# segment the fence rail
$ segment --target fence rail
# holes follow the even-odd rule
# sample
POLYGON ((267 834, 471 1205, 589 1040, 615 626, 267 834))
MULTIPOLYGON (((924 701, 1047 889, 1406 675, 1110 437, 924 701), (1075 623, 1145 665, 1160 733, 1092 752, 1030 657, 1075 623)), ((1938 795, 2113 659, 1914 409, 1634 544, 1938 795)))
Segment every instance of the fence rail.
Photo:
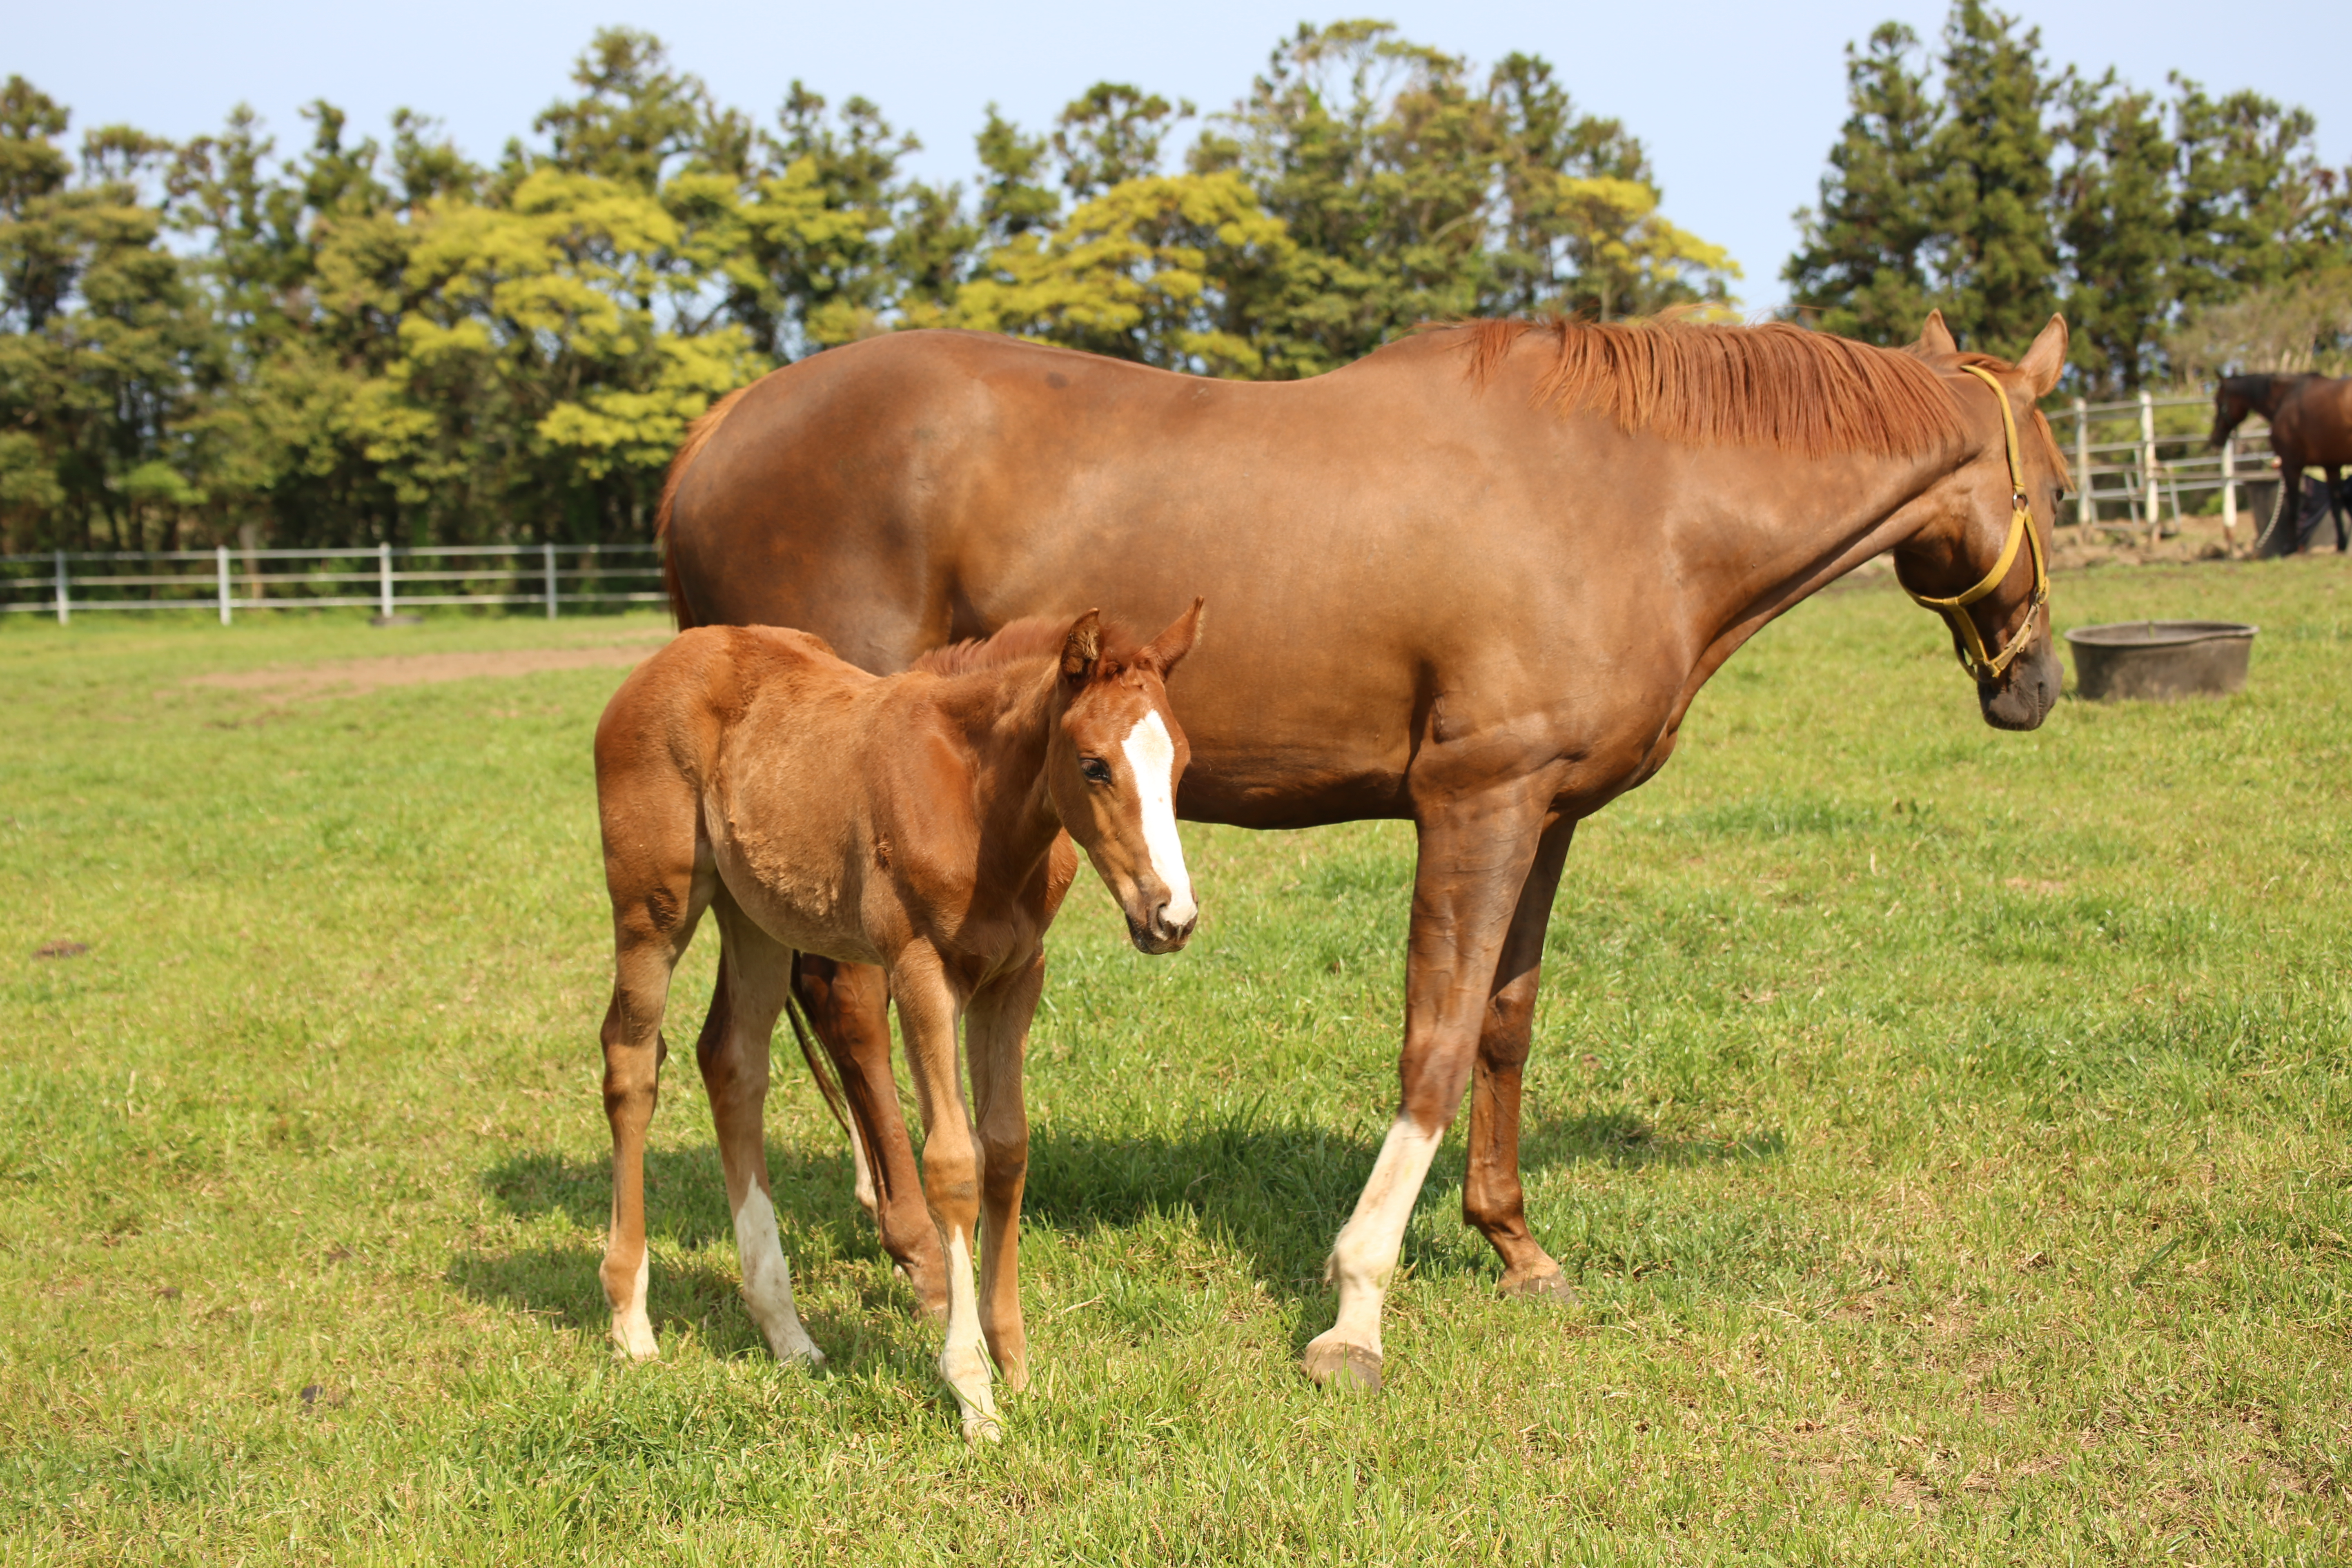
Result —
POLYGON ((47 554, 0 556, 0 613, 51 614, 67 625, 75 610, 211 610, 227 626, 237 610, 370 606, 387 618, 407 606, 542 605, 551 619, 567 605, 583 607, 665 602, 658 544, 574 545, 541 544, 397 548, 280 549, 115 552, 53 552, 47 554))
POLYGON ((2134 400, 2097 405, 2076 399, 2053 423, 2072 427, 2067 447, 2074 485, 2074 521, 2086 536, 2102 530, 2143 537, 2152 542, 2166 531, 2167 502, 2174 531, 2189 510, 2203 511, 2202 499, 2218 494, 2226 544, 2234 549, 2242 525, 2251 546, 2266 520, 2243 505, 2252 487, 2287 489, 2271 466, 2267 426, 2256 415, 2217 450, 2208 448, 2206 420, 2158 417, 2177 409, 2211 410, 2210 396, 2158 397, 2145 393, 2134 400))

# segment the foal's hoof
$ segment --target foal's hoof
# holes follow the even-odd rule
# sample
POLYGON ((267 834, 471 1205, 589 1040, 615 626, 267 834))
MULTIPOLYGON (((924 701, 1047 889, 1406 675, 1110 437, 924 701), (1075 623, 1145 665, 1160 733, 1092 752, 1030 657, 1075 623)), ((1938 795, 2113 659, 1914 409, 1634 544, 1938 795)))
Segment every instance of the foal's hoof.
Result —
POLYGON ((1498 1284, 1498 1294, 1508 1299, 1541 1301, 1556 1305, 1572 1304, 1577 1299, 1576 1292, 1564 1272, 1555 1266, 1549 1272, 1514 1279, 1507 1276, 1498 1284))
POLYGON ((1309 1379, 1321 1388, 1376 1393, 1381 1388, 1381 1356, 1360 1346, 1337 1342, 1325 1342, 1319 1340, 1309 1343, 1302 1358, 1302 1369, 1309 1379))
POLYGON ((962 1422, 963 1436, 968 1443, 998 1443, 1003 1440, 1003 1433, 1000 1419, 992 1414, 985 1415, 967 1415, 962 1422))

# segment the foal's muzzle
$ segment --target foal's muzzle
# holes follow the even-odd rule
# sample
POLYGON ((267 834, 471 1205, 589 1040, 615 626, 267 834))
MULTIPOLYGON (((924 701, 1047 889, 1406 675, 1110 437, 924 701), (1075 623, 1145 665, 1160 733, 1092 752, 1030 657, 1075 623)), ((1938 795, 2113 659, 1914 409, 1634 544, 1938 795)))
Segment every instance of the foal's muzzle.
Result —
POLYGON ((1186 944, 1197 923, 1197 908, 1190 905, 1181 910, 1177 909, 1163 896, 1154 902, 1149 920, 1139 921, 1130 915, 1128 921, 1131 942, 1139 952, 1148 954, 1162 954, 1179 951, 1186 944))

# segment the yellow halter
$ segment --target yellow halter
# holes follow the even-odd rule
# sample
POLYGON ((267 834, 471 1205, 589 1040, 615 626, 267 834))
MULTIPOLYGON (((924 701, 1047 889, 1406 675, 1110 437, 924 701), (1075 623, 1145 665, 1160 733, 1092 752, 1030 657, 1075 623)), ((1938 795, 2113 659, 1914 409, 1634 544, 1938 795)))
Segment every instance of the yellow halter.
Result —
POLYGON ((2017 427, 2008 396, 1994 375, 1979 365, 1961 367, 1993 389, 2002 415, 2006 455, 2012 489, 2012 520, 2004 548, 1986 576, 1967 592, 1949 597, 1935 597, 1906 590, 1917 604, 1940 612, 1958 632, 1967 650, 1958 654, 1961 666, 1980 679, 1997 679, 2016 658, 2032 634, 2035 616, 2048 601, 2049 583, 2046 562, 2036 533, 2024 486, 2017 427), (2009 574, 2022 539, 2033 564, 2034 584, 2026 616, 2017 631, 1997 656, 1989 654, 1966 607, 1994 591, 2009 574))

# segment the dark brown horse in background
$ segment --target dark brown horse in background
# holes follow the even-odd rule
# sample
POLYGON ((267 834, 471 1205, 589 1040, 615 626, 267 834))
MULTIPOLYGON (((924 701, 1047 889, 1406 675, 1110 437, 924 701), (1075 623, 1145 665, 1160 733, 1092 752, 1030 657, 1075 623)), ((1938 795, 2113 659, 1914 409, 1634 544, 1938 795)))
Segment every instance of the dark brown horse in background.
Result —
MULTIPOLYGON (((2347 546, 2347 514, 2352 504, 2344 489, 2343 469, 2352 464, 2352 378, 2332 378, 2313 374, 2249 374, 2222 378, 2217 386, 2214 422, 2209 440, 2216 448, 2252 414, 2261 414, 2270 424, 2270 440, 2282 471, 2279 496, 2272 521, 2257 542, 2257 550, 2283 524, 2293 529, 2301 505, 2303 470, 2315 466, 2323 470, 2339 552, 2347 546)), ((2291 537, 2277 552, 2293 554, 2301 542, 2291 537)))
MULTIPOLYGON (((1219 605, 1219 630, 1185 666, 1176 695, 1193 749, 1178 815, 1265 829, 1400 817, 1417 828, 1398 1112, 1333 1255, 1338 1321, 1306 1350, 1311 1377, 1378 1384, 1381 1302, 1434 1148, 1470 1090, 1465 1217, 1501 1254, 1506 1293, 1563 1297, 1569 1284, 1527 1227, 1517 1158, 1521 1086, 1545 931, 1574 826, 1664 766, 1698 688, 1748 637, 1822 586, 1892 549, 1906 584, 1953 599, 1954 638, 2006 652, 1975 666, 1982 717, 2004 730, 2038 726, 2061 690, 2040 572, 2063 468, 2033 403, 2060 375, 2066 331, 2054 319, 2017 366, 1958 352, 1938 316, 1906 353, 1790 327, 1481 322, 1417 334, 1332 374, 1294 384, 1222 383, 987 335, 912 331, 806 359, 722 401, 680 450, 665 510, 673 601, 680 624, 776 624, 811 629, 866 669, 900 670, 924 650, 1038 614, 1096 605, 1131 623, 1160 625, 1197 592, 1219 605)), ((804 963, 797 992, 840 1074, 885 1245, 935 1310, 944 1269, 919 1191, 891 1075, 885 994, 870 968, 804 963)))

